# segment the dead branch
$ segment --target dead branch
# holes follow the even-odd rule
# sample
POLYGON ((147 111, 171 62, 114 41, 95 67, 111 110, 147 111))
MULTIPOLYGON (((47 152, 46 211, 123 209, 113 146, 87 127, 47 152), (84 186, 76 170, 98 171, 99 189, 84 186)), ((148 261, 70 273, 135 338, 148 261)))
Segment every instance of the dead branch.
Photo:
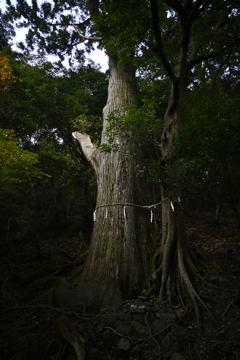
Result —
POLYGON ((78 25, 73 24, 73 26, 75 30, 79 35, 81 37, 88 40, 101 41, 104 39, 101 37, 97 37, 87 36, 82 33, 77 26, 78 25))

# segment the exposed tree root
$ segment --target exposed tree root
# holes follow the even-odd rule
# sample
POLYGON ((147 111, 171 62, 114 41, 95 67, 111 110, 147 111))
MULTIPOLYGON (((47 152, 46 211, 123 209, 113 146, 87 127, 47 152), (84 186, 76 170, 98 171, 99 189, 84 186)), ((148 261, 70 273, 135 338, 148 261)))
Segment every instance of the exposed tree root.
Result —
POLYGON ((202 305, 205 309, 209 315, 211 317, 212 317, 211 313, 206 305, 202 300, 196 291, 189 277, 185 267, 184 262, 182 249, 179 245, 178 252, 178 267, 181 280, 183 285, 191 299, 193 303, 195 310, 197 318, 197 323, 200 324, 199 311, 199 305, 202 305))
MULTIPOLYGON (((162 243, 160 247, 157 251, 153 259, 153 264, 154 270, 151 278, 152 282, 152 288, 154 292, 159 291, 159 297, 162 301, 166 296, 170 305, 176 297, 183 305, 184 303, 183 298, 187 298, 191 300, 197 318, 197 322, 200 326, 200 307, 204 309, 212 320, 213 317, 208 307, 203 300, 192 283, 192 279, 198 279, 202 285, 205 281, 196 267, 197 256, 193 253, 186 243, 184 230, 180 219, 177 219, 177 227, 176 223, 169 232, 170 225, 168 228, 168 232, 166 232, 166 240, 162 239, 162 243)), ((172 214, 169 217, 171 221, 176 220, 172 214)))
POLYGON ((85 340, 79 333, 75 327, 69 322, 65 315, 62 315, 55 319, 55 327, 59 342, 59 353, 64 355, 64 351, 66 347, 66 344, 71 344, 75 351, 78 360, 84 360, 85 358, 85 349, 84 351, 85 340))

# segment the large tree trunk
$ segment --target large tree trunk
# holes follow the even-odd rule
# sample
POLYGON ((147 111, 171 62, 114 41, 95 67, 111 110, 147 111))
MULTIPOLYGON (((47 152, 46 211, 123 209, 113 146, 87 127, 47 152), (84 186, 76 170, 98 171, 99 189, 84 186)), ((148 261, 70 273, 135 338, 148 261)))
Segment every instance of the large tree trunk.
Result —
MULTIPOLYGON (((150 211, 135 205, 146 205, 145 198, 146 192, 136 174, 137 159, 125 155, 125 140, 123 134, 119 133, 113 141, 118 148, 109 152, 101 152, 93 146, 88 135, 77 133, 72 134, 79 142, 85 155, 94 168, 96 174, 98 189, 94 228, 88 257, 77 290, 77 298, 87 307, 101 308, 106 306, 110 306, 123 299, 136 297, 147 285, 147 278, 149 274, 149 262, 150 248, 148 232, 148 225, 150 218, 150 211)), ((110 67, 109 92, 107 103, 103 111, 103 120, 102 143, 107 143, 105 132, 108 123, 107 118, 109 114, 116 110, 121 110, 125 105, 136 104, 135 71, 131 64, 125 65, 118 69, 116 57, 110 56, 110 67)))

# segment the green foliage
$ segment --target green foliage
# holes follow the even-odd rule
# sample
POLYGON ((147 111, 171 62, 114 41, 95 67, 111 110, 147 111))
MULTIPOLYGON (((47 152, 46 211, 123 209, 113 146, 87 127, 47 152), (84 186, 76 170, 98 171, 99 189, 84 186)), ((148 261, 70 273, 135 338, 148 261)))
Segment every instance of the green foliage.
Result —
POLYGON ((21 80, 11 91, 11 100, 8 98, 0 109, 0 117, 1 121, 4 125, 11 124, 11 126, 22 140, 25 146, 32 147, 32 139, 34 139, 36 144, 41 137, 47 137, 52 139, 52 141, 59 139, 69 142, 71 137, 71 132, 75 129, 73 120, 81 114, 87 118, 91 123, 95 124, 95 132, 91 135, 98 136, 101 126, 101 109, 104 105, 106 100, 106 90, 105 75, 101 73, 96 69, 89 66, 85 66, 79 65, 76 69, 65 70, 57 65, 54 65, 41 58, 37 58, 30 64, 25 61, 15 63, 15 72, 21 80))
MULTIPOLYGON (((185 194, 187 203, 195 203, 196 199, 200 202, 204 194, 209 198, 225 193, 229 179, 238 179, 237 134, 237 125, 238 117, 233 99, 213 88, 211 75, 217 72, 220 78, 227 80, 238 77, 239 67, 239 4, 237 0, 216 2, 200 1, 181 2, 177 1, 151 1, 147 2, 106 0, 100 2, 100 14, 91 21, 86 6, 86 1, 45 2, 38 5, 36 1, 31 6, 24 0, 20 0, 16 6, 9 7, 9 15, 19 22, 19 26, 31 26, 27 38, 28 49, 22 45, 22 49, 31 50, 35 44, 40 52, 58 54, 61 59, 65 56, 71 57, 73 48, 83 41, 69 24, 79 24, 79 28, 82 32, 94 35, 96 31, 103 37, 105 47, 108 53, 117 55, 121 63, 133 58, 140 74, 138 82, 140 90, 140 97, 147 100, 140 109, 128 108, 119 113, 113 113, 109 118, 109 126, 107 130, 108 143, 101 145, 101 151, 110 151, 116 146, 115 139, 121 132, 126 154, 138 153, 141 158, 140 173, 146 174, 146 168, 149 173, 149 177, 158 179, 162 176, 159 171, 161 159, 160 139, 162 128, 162 121, 156 120, 165 117, 163 108, 167 109, 169 94, 166 90, 175 76, 179 77, 180 59, 186 66, 183 72, 187 74, 184 84, 191 86, 185 108, 185 119, 175 151, 179 157, 178 178, 172 179, 173 186, 185 194), (151 8, 152 4, 156 5, 156 14, 152 13, 151 8), (166 79, 171 74, 171 81, 166 79)), ((66 167, 72 171, 71 162, 65 157, 67 153, 73 153, 72 146, 71 131, 76 129, 91 134, 95 143, 99 143, 101 124, 101 116, 99 110, 104 105, 106 90, 105 80, 96 69, 85 69, 81 66, 73 70, 60 72, 44 62, 41 66, 18 66, 16 75, 24 81, 15 88, 7 108, 2 104, 2 117, 5 128, 9 123, 21 138, 25 147, 33 149, 40 154, 47 169, 57 169, 54 184, 63 185, 65 176, 60 170, 66 167)), ((78 49, 74 56, 80 60, 82 53, 78 49)), ((237 187, 233 180, 231 188, 237 187)))
POLYGON ((200 206, 210 202, 216 203, 217 199, 224 199, 230 202, 232 198, 240 197, 239 185, 240 171, 240 132, 239 127, 240 113, 238 104, 239 84, 231 85, 223 81, 216 81, 212 80, 190 94, 187 100, 191 100, 191 107, 184 118, 185 120, 178 138, 175 149, 176 153, 179 158, 178 163, 179 170, 178 179, 178 185, 183 193, 187 206, 200 206))
MULTIPOLYGON (((25 55, 31 54, 33 50, 37 50, 39 55, 48 54, 57 55, 62 60, 66 59, 71 65, 76 60, 83 61, 85 57, 84 51, 77 46, 85 40, 79 38, 78 34, 74 29, 72 24, 79 24, 80 28, 82 32, 88 31, 92 32, 92 25, 89 19, 89 15, 86 10, 86 0, 57 1, 53 2, 49 1, 35 1, 30 5, 28 1, 24 0, 20 0, 13 3, 9 0, 5 16, 12 22, 16 22, 18 27, 28 28, 26 39, 26 44, 21 42, 17 45, 25 55)), ((91 48, 91 43, 86 46, 91 48)))
POLYGON ((19 146, 18 141, 13 130, 6 130, 0 129, 0 199, 1 205, 0 216, 1 232, 0 230, 1 239, 8 238, 10 234, 9 234, 11 222, 10 220, 21 216, 22 222, 24 218, 26 221, 32 214, 26 200, 26 195, 30 192, 33 185, 36 180, 48 176, 39 169, 38 155, 25 150, 19 146))
POLYGON ((139 44, 139 38, 143 39, 143 34, 148 31, 151 26, 151 20, 147 14, 149 14, 149 7, 147 2, 125 1, 117 1, 101 1, 101 11, 98 17, 94 19, 95 21, 95 27, 104 39, 104 45, 109 53, 118 55, 121 61, 127 62, 128 60, 133 58, 133 55, 138 55, 139 52, 144 44, 139 44), (118 11, 120 7, 122 11, 118 11))
MULTIPOLYGON (((42 58, 36 57, 17 61, 12 61, 14 74, 22 81, 13 84, 0 100, 0 123, 3 128, 9 126, 16 132, 15 142, 16 150, 26 152, 19 155, 21 161, 10 168, 8 163, 8 177, 12 178, 11 182, 4 180, 4 186, 11 187, 11 191, 4 191, 5 206, 4 211, 0 213, 0 224, 9 223, 9 231, 4 227, 4 236, 11 237, 27 222, 24 232, 31 231, 40 232, 54 226, 66 228, 70 214, 91 211, 94 206, 96 186, 93 173, 74 142, 71 133, 77 129, 76 119, 83 118, 93 139, 98 142, 100 138, 102 123, 102 108, 105 104, 106 100, 107 85, 105 81, 106 76, 93 67, 80 65, 72 69, 67 70, 57 64, 54 65, 42 58), (37 169, 41 172, 51 175, 32 182, 32 187, 27 187, 27 175, 30 181, 34 172, 29 163, 38 158, 37 169)), ((78 227, 88 223, 87 214, 83 222, 79 222, 78 227)), ((6 178, 6 170, 4 174, 6 178)))
POLYGON ((18 144, 18 140, 15 135, 14 131, 10 130, 6 130, 0 129, 0 185, 1 191, 10 191, 17 188, 21 189, 27 186, 33 182, 37 178, 42 178, 45 174, 36 166, 38 162, 38 156, 31 152, 25 150, 21 148, 18 144))
POLYGON ((10 45, 10 42, 11 40, 15 35, 16 34, 13 23, 11 20, 11 16, 9 14, 3 13, 1 9, 0 10, 0 51, 10 45))
POLYGON ((120 150, 121 154, 130 156, 134 154, 138 155, 139 161, 138 167, 139 173, 153 179, 159 178, 160 160, 161 156, 160 137, 163 127, 163 121, 156 117, 156 104, 144 100, 142 108, 136 108, 136 106, 132 105, 125 106, 121 111, 116 111, 110 114, 107 120, 109 124, 105 134, 108 140, 108 144, 101 144, 100 149, 101 151, 120 150), (121 133, 121 148, 119 149, 118 143, 116 140, 118 137, 121 133))

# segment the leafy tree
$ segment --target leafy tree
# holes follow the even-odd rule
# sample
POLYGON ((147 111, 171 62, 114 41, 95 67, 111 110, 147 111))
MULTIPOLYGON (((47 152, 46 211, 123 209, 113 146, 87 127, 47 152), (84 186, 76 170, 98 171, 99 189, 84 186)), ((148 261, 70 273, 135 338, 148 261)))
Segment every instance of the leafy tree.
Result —
POLYGON ((179 200, 183 195, 172 196, 170 190, 176 179, 178 169, 172 148, 181 126, 185 91, 193 81, 198 81, 198 67, 204 63, 208 67, 218 69, 219 64, 215 59, 221 59, 223 73, 227 71, 228 66, 237 66, 239 57, 239 4, 235 1, 228 2, 224 1, 216 3, 209 0, 186 1, 168 0, 163 1, 151 0, 147 2, 135 2, 121 3, 121 12, 117 12, 120 4, 112 0, 110 10, 107 6, 109 2, 103 2, 103 9, 98 25, 102 33, 108 35, 109 52, 119 47, 123 50, 120 56, 122 62, 134 52, 137 57, 137 64, 146 55, 148 60, 151 53, 159 67, 163 68, 163 79, 166 75, 171 83, 171 89, 167 109, 164 116, 164 129, 161 137, 162 157, 161 167, 163 172, 162 183, 162 234, 161 245, 155 259, 156 270, 153 275, 153 280, 159 289, 159 295, 162 300, 166 294, 170 302, 176 288, 175 284, 185 290, 191 299, 198 315, 198 304, 204 305, 191 280, 193 275, 197 273, 193 257, 185 239, 185 235, 182 210, 179 200), (119 31, 120 27, 125 31, 119 31))
POLYGON ((181 196, 181 192, 175 198, 169 198, 168 188, 173 183, 177 173, 176 160, 172 151, 172 147, 181 125, 182 120, 183 101, 186 90, 194 77, 194 71, 197 65, 220 56, 227 58, 230 52, 238 52, 239 39, 238 20, 240 8, 234 1, 229 4, 224 1, 217 4, 211 1, 164 1, 166 7, 165 9, 155 0, 151 0, 152 28, 154 30, 156 50, 172 83, 168 106, 164 118, 165 127, 162 136, 162 165, 166 174, 162 181, 162 223, 161 260, 158 270, 160 274, 160 298, 162 298, 165 290, 176 276, 175 282, 184 286, 193 302, 198 315, 198 302, 205 306, 191 283, 191 275, 196 274, 193 258, 186 244, 182 211, 178 201, 181 196), (169 13, 164 30, 161 29, 161 18, 167 9, 169 13), (170 47, 174 42, 175 48, 170 47), (174 259, 174 267, 171 259, 174 259))
POLYGON ((176 150, 180 169, 178 183, 184 193, 184 206, 189 207, 196 206, 200 207, 210 203, 216 205, 227 203, 232 207, 236 217, 238 229, 240 229, 238 209, 237 206, 239 195, 238 184, 240 175, 239 160, 239 111, 238 107, 239 91, 239 84, 233 80, 215 78, 211 77, 207 82, 195 89, 194 93, 190 92, 189 96, 193 104, 185 116, 183 125, 176 143, 176 150), (191 188, 191 192, 187 191, 191 188))
POLYGON ((25 183, 31 182, 31 178, 37 178, 42 177, 43 173, 35 166, 38 161, 37 155, 27 151, 18 146, 18 141, 15 136, 14 132, 11 130, 5 130, 1 129, 1 189, 4 190, 9 190, 15 187, 21 187, 25 185, 25 183))
MULTIPOLYGON (((239 4, 236 0, 216 2, 209 0, 167 0, 163 1, 153 0, 143 2, 133 1, 129 2, 112 0, 100 2, 101 12, 97 12, 99 1, 90 1, 94 23, 85 17, 86 13, 85 3, 81 3, 83 11, 77 13, 77 18, 74 17, 76 8, 79 4, 74 2, 57 5, 45 3, 37 17, 38 9, 35 4, 32 18, 26 15, 31 8, 24 2, 18 3, 18 16, 24 15, 33 25, 28 38, 30 47, 35 39, 41 49, 54 50, 56 37, 52 43, 49 36, 51 27, 59 28, 59 36, 63 41, 59 47, 58 53, 63 49, 62 44, 69 50, 76 38, 73 28, 84 38, 91 38, 85 33, 91 34, 94 30, 93 24, 104 40, 104 45, 110 57, 110 66, 109 97, 104 113, 105 118, 113 111, 121 109, 123 105, 137 103, 133 90, 134 76, 132 60, 135 54, 135 65, 146 63, 152 56, 157 66, 161 69, 162 78, 168 78, 171 85, 167 108, 164 117, 164 129, 161 137, 162 159, 161 166, 163 173, 161 190, 162 194, 162 234, 161 245, 155 257, 155 268, 153 279, 162 300, 166 294, 170 302, 176 288, 185 289, 185 294, 190 297, 198 314, 198 303, 206 308, 192 282, 192 276, 197 274, 193 256, 186 242, 182 210, 178 200, 182 193, 172 196, 169 191, 178 173, 178 169, 172 148, 181 126, 184 96, 187 89, 194 80, 198 81, 198 67, 204 63, 216 68, 220 65, 216 60, 221 58, 224 65, 221 70, 226 71, 231 64, 238 65, 239 53, 239 4), (61 22, 52 21, 54 12, 59 11, 61 22), (63 14, 62 10, 68 10, 70 5, 70 15, 63 14), (44 27, 41 22, 45 14, 44 27), (123 100, 117 104, 116 100, 121 98, 123 100), (120 85, 124 83, 124 90, 120 85)), ((94 155, 98 155, 87 136, 77 136, 81 142, 87 156, 94 166, 98 176, 103 176, 98 172, 94 155)), ((98 279, 97 269, 92 262, 100 252, 96 234, 86 269, 94 269, 91 280, 98 279)), ((101 226, 95 225, 98 233, 102 232, 105 214, 101 214, 101 226)), ((122 269, 115 263, 116 258, 109 256, 115 269, 122 269)), ((120 133, 116 140, 124 147, 124 140, 120 133)), ((117 158, 110 159, 111 165, 118 164, 117 158)), ((114 183, 113 179, 105 178, 105 184, 114 183)), ((133 189, 131 182, 126 182, 126 189, 133 189)), ((109 173, 114 172, 113 167, 105 166, 109 173)), ((102 205, 104 199, 99 197, 97 205, 102 205)), ((135 261, 135 270, 139 271, 139 263, 135 261)), ((144 253, 144 246, 136 250, 144 253)), ((105 263, 107 258, 105 250, 103 256, 105 263)), ((107 276, 112 272, 100 272, 107 276)), ((136 234, 133 227, 129 233, 136 234)), ((114 234, 108 231, 108 238, 114 234)), ((130 249, 137 249, 135 243, 130 249)), ((124 261, 130 258, 124 254, 124 261)), ((110 227, 114 229, 115 221, 110 227)), ((103 133, 102 140, 106 140, 103 133)), ((126 288, 126 281, 122 282, 126 288)), ((130 287, 134 288, 130 280, 130 287)), ((117 280, 114 274, 113 281, 117 280)), ((135 221, 133 216, 131 223, 135 221)))
POLYGON ((20 147, 17 139, 13 130, 6 130, 0 129, 0 191, 1 211, 0 215, 2 240, 6 239, 9 240, 10 223, 13 218, 19 216, 22 212, 25 216, 30 214, 26 207, 23 194, 30 190, 31 186, 37 179, 42 178, 45 174, 37 167, 38 163, 38 158, 36 154, 25 150, 20 147))
POLYGON ((14 83, 18 80, 13 74, 12 67, 10 63, 10 57, 9 55, 5 55, 0 57, 0 91, 3 92, 7 91, 12 85, 14 83))
POLYGON ((81 64, 72 69, 66 70, 62 66, 54 65, 40 57, 35 57, 13 62, 12 74, 14 79, 18 78, 20 81, 14 85, 6 95, 4 101, 1 101, 0 108, 1 124, 5 126, 10 124, 21 138, 22 143, 26 147, 37 147, 38 140, 45 136, 55 138, 56 142, 61 139, 73 145, 72 137, 69 134, 74 128, 88 126, 96 143, 99 139, 99 133, 101 130, 101 108, 105 101, 107 91, 106 76, 96 68, 89 65, 85 66, 81 64))
MULTIPOLYGON (((57 65, 53 65, 42 58, 35 57, 12 62, 14 75, 21 81, 14 83, 12 87, 5 91, 0 101, 0 122, 2 127, 11 126, 17 134, 21 148, 38 154, 40 168, 51 177, 35 182, 29 198, 33 200, 27 203, 32 212, 34 223, 33 229, 37 233, 54 226, 65 227, 68 223, 69 215, 84 209, 90 211, 94 208, 95 200, 90 193, 96 194, 92 179, 94 175, 89 172, 89 165, 82 158, 71 135, 72 131, 82 125, 76 118, 84 118, 88 126, 93 139, 98 143, 101 130, 101 109, 106 99, 106 89, 105 76, 96 68, 81 65, 71 70, 67 70, 57 65), (86 195, 86 188, 90 189, 88 197, 86 195), (98 98, 94 96, 96 92, 100 92, 98 98), (85 172, 89 173, 87 178, 85 172)), ((83 216, 83 221, 76 230, 87 224, 88 216, 83 216)), ((32 230, 30 225, 28 230, 32 230)))
MULTIPOLYGON (((97 215, 94 226, 91 247, 80 285, 76 291, 78 299, 87 295, 96 306, 106 306, 127 297, 136 296, 147 284, 149 261, 149 246, 148 242, 149 236, 147 221, 141 221, 150 214, 136 205, 145 205, 143 188, 140 184, 140 178, 136 177, 136 165, 139 160, 126 157, 120 157, 118 152, 105 153, 94 147, 87 134, 74 132, 74 136, 80 143, 85 155, 94 168, 98 182, 97 215), (110 204, 109 216, 105 216, 107 209, 104 204, 110 204), (127 210, 127 215, 125 216, 125 204, 129 204, 127 210), (135 273, 130 270, 134 265, 135 273)), ((69 54, 73 45, 81 42, 86 39, 92 41, 92 36, 85 35, 87 29, 91 34, 94 30, 92 21, 87 10, 85 2, 57 3, 45 3, 40 6, 36 5, 30 8, 27 3, 22 1, 17 4, 17 17, 24 16, 32 26, 27 37, 27 42, 30 47, 36 42, 40 49, 49 53, 54 52, 63 57, 63 49, 69 54), (61 41, 56 42, 57 38, 61 41)), ((108 142, 105 134, 106 120, 111 111, 120 110, 127 104, 137 104, 137 97, 135 81, 135 69, 130 60, 118 66, 118 51, 109 54, 110 71, 108 100, 103 112, 103 130, 101 143, 108 142)), ((89 1, 88 5, 92 17, 98 14, 98 1, 89 1)), ((123 134, 119 133, 115 138, 115 142, 119 143, 121 153, 126 144, 123 134)), ((78 58, 79 52, 74 55, 78 58)))
MULTIPOLYGON (((26 216, 28 211, 21 195, 22 191, 27 191, 37 178, 42 178, 44 174, 36 165, 38 161, 37 155, 23 149, 18 145, 19 140, 17 139, 13 130, 5 130, 0 127, 0 186, 1 192, 0 196, 2 204, 0 218, 2 231, 1 232, 1 238, 9 240, 10 232, 10 220, 17 216, 22 212, 26 216)), ((8 96, 10 96, 13 85, 20 81, 14 74, 13 76, 13 70, 9 55, 5 55, 2 51, 0 58, 0 82, 1 104, 3 104, 8 96)))
POLYGON ((14 26, 11 20, 11 15, 8 13, 3 13, 1 9, 0 10, 0 51, 1 51, 8 46, 12 45, 11 44, 10 42, 15 35, 16 34, 15 31, 14 26))

